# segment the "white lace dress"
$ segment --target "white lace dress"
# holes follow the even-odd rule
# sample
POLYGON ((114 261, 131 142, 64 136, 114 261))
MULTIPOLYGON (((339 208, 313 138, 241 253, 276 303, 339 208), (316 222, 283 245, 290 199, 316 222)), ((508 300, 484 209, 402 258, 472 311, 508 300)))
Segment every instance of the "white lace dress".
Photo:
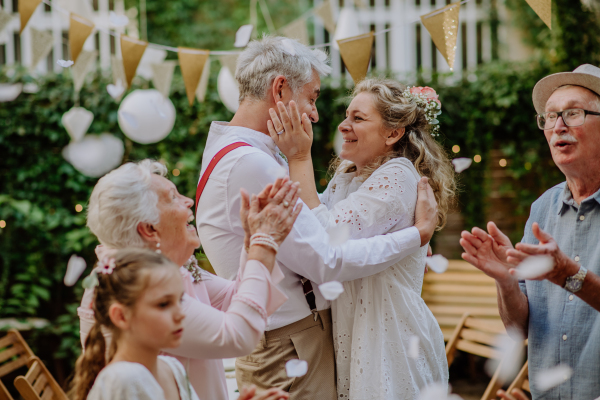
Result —
MULTIPOLYGON (((354 400, 381 399, 415 399, 423 387, 434 382, 448 383, 448 369, 442 332, 436 320, 420 296, 422 288, 427 245, 384 271, 369 277, 343 283, 345 292, 332 305, 334 344, 336 353, 338 398, 354 400), (413 337, 419 337, 419 350, 417 358, 410 358, 410 344, 413 337)), ((411 161, 405 158, 397 158, 387 162, 378 169, 363 183, 356 177, 356 173, 339 173, 332 179, 324 193, 320 197, 323 204, 313 210, 322 225, 328 229, 340 224, 348 224, 351 239, 371 237, 413 226, 419 176, 411 161)))

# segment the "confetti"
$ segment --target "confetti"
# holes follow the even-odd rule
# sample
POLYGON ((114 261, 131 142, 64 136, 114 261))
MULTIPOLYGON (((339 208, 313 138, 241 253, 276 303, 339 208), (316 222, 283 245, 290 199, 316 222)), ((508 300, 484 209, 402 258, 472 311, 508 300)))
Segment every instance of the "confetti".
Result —
POLYGON ((246 46, 250 40, 253 29, 253 25, 249 24, 248 25, 244 25, 239 28, 236 33, 234 47, 240 48, 246 46))
POLYGON ((332 246, 339 246, 343 244, 349 240, 350 236, 350 227, 345 223, 341 223, 337 225, 328 229, 327 232, 329 236, 329 244, 332 246))
POLYGON ((506 382, 511 381, 518 373, 523 365, 524 357, 524 347, 523 342, 525 339, 520 331, 513 329, 509 329, 506 335, 499 336, 495 345, 495 349, 502 355, 502 359, 488 359, 485 365, 485 369, 489 376, 493 376, 499 366, 498 376, 499 380, 506 382))
POLYGON ((454 167, 456 173, 460 173, 470 167, 472 163, 472 159, 470 158, 466 158, 462 157, 460 158, 456 158, 452 160, 452 165, 453 163, 454 167))
POLYGON ((532 379, 539 390, 546 391, 570 379, 572 375, 572 369, 567 365, 558 365, 558 366, 544 370, 540 371, 536 374, 532 376, 532 379))
POLYGON ((293 359, 286 362, 286 373, 288 377, 299 377, 303 376, 307 373, 308 369, 308 364, 305 360, 293 359))
POLYGON ((23 92, 26 93, 33 94, 39 92, 39 86, 35 83, 31 82, 23 85, 23 92))
POLYGON ((463 398, 455 394, 450 394, 451 387, 447 384, 437 382, 429 385, 422 389, 417 398, 417 400, 460 400, 463 398))
POLYGON ((123 27, 128 25, 129 23, 129 19, 127 16, 123 15, 116 14, 113 10, 112 12, 111 10, 109 19, 111 24, 116 27, 123 27))
POLYGON ((66 68, 70 67, 75 64, 74 63, 72 60, 58 60, 57 63, 60 66, 64 68, 66 68))
POLYGON ((268 169, 268 173, 274 177, 277 178, 283 178, 287 176, 288 176, 288 171, 285 167, 278 165, 280 166, 270 168, 268 169))
POLYGON ((448 261, 444 256, 438 254, 430 257, 426 257, 426 263, 434 272, 439 273, 443 273, 447 270, 449 262, 448 261))
POLYGON ((516 268, 516 272, 515 276, 521 280, 529 280, 537 278, 545 274, 553 269, 554 265, 554 261, 553 257, 546 255, 537 255, 535 256, 530 256, 523 260, 516 268))
POLYGON ((420 338, 417 336, 412 336, 409 338, 409 342, 408 357, 409 357, 413 359, 418 359, 420 350, 419 346, 420 342, 420 338))
POLYGON ((283 51, 287 53, 292 56, 294 56, 296 55, 296 51, 292 42, 292 40, 286 38, 281 41, 283 47, 283 51))
POLYGON ((86 263, 84 259, 74 254, 70 258, 67 265, 67 269, 64 278, 64 284, 70 287, 74 285, 78 280, 86 268, 86 263))
POLYGON ((331 281, 322 284, 318 286, 321 293, 326 300, 334 300, 338 298, 344 291, 343 285, 337 281, 331 281))

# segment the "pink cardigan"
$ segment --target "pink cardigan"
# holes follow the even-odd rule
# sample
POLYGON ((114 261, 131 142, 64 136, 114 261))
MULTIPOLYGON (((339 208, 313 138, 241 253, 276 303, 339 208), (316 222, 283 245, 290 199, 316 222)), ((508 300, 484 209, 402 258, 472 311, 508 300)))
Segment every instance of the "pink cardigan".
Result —
MULTIPOLYGON (((184 267, 180 268, 184 283, 184 295, 183 306, 186 316, 184 320, 184 332, 181 345, 175 349, 169 349, 164 353, 174 356, 185 366, 191 383, 201 400, 228 400, 226 381, 222 359, 241 356, 251 353, 260 340, 266 326, 266 318, 278 309, 288 298, 276 286, 283 278, 283 274, 276 262, 271 275, 262 263, 255 260, 247 261, 247 253, 243 250, 236 281, 230 281, 206 272, 202 272, 202 280, 195 284, 191 275, 184 267)), ((83 345, 95 321, 91 306, 93 299, 93 290, 86 290, 78 311, 80 319, 80 338, 83 345)), ((110 332, 106 331, 107 348, 111 337, 110 332)), ((99 249, 98 253, 106 250, 99 249)))

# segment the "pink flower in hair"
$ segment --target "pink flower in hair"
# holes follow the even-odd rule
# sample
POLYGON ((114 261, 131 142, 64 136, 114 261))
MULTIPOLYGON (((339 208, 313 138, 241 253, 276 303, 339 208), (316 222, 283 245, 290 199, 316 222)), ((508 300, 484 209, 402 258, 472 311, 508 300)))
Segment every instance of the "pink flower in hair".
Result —
POLYGON ((97 268, 97 272, 99 273, 106 274, 112 274, 113 270, 115 269, 116 265, 114 258, 109 258, 107 257, 102 260, 99 264, 97 268))
POLYGON ((411 87, 410 89, 410 93, 413 94, 421 94, 423 89, 422 87, 411 87))

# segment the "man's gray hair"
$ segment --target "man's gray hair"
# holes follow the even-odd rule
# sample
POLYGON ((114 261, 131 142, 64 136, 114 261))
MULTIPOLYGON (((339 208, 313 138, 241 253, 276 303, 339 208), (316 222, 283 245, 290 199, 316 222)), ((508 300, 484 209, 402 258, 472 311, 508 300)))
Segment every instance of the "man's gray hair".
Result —
POLYGON ((127 163, 112 171, 100 179, 95 186, 89 200, 87 216, 87 226, 102 244, 114 249, 129 247, 144 247, 145 243, 137 231, 139 223, 157 224, 159 221, 158 196, 151 184, 152 175, 166 176, 167 170, 163 164, 147 159, 137 163, 127 163))
POLYGON ((295 40, 282 37, 273 37, 265 36, 263 39, 251 42, 238 58, 235 76, 239 84, 240 95, 239 99, 240 103, 247 98, 262 100, 266 98, 268 90, 274 79, 279 75, 285 76, 293 93, 298 89, 312 81, 313 70, 321 76, 327 76, 331 71, 331 67, 327 64, 328 58, 327 54, 321 50, 317 49, 312 50, 295 40))

